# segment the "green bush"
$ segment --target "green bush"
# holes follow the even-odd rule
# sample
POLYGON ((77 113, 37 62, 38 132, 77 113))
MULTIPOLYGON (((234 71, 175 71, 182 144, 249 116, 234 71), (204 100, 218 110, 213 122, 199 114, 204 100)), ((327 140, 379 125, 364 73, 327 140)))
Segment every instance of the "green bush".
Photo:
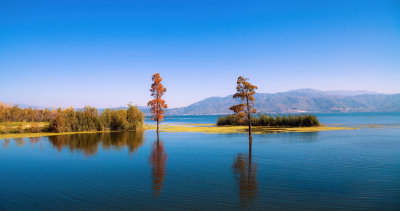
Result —
MULTIPOLYGON (((256 116, 252 116, 251 122, 253 126, 260 126, 283 127, 304 127, 319 126, 319 122, 318 118, 314 115, 310 114, 288 115, 274 115, 276 116, 261 114, 256 116)), ((218 117, 217 124, 221 126, 224 125, 248 125, 247 119, 239 119, 232 115, 227 115, 218 117)))

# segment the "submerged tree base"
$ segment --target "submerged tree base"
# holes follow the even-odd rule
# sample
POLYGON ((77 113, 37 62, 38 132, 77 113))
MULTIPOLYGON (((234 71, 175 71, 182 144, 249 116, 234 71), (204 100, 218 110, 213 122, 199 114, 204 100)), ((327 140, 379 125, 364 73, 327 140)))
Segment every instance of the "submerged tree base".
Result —
MULTIPOLYGON (((241 133, 248 133, 248 126, 218 126, 211 124, 187 124, 183 125, 164 125, 160 126, 160 132, 194 132, 212 134, 218 134, 241 133)), ((326 131, 339 130, 343 130, 360 129, 353 127, 330 127, 326 126, 304 127, 280 127, 258 126, 253 126, 252 130, 254 134, 282 133, 291 132, 311 132, 326 131)), ((156 126, 147 126, 147 129, 154 130, 156 126)))

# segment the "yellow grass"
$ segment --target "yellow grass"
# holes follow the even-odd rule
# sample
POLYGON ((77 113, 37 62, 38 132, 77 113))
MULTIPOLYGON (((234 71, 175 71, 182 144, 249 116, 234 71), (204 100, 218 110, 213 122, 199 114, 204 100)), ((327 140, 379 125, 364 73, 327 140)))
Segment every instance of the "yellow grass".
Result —
MULTIPOLYGON (((159 128, 161 132, 195 132, 211 134, 218 134, 239 133, 248 133, 248 126, 219 126, 207 124, 208 125, 200 124, 190 124, 188 125, 163 125, 159 128)), ((312 127, 277 127, 257 126, 253 126, 252 129, 254 134, 278 133, 289 132, 315 132, 322 131, 343 130, 358 129, 360 128, 348 127, 330 127, 326 126, 312 127)), ((150 130, 153 130, 157 127, 153 126, 146 127, 150 130)))
MULTIPOLYGON (((16 138, 31 137, 53 136, 60 135, 80 134, 85 133, 99 133, 118 132, 122 132, 120 131, 85 131, 83 132, 65 132, 61 133, 51 132, 41 132, 33 133, 29 132, 25 133, 26 132, 18 133, 10 133, 0 134, 0 139, 16 138)), ((29 128, 33 126, 38 126, 43 129, 47 129, 50 123, 46 122, 1 122, 0 125, 0 132, 3 132, 10 131, 19 127, 25 128, 29 128)))
POLYGON ((372 124, 368 125, 363 125, 359 127, 368 127, 375 128, 390 127, 400 127, 400 126, 396 125, 379 125, 372 124))
MULTIPOLYGON (((218 134, 241 133, 248 133, 248 126, 217 126, 214 124, 184 124, 182 125, 160 125, 160 132, 191 132, 211 134, 218 134)), ((256 126, 252 127, 254 134, 280 133, 291 132, 315 132, 322 131, 343 130, 358 129, 360 128, 348 127, 330 127, 326 126, 312 127, 278 127, 256 126)), ((0 139, 14 138, 33 137, 49 136, 62 135, 79 134, 84 133, 98 133, 119 132, 117 131, 88 131, 84 132, 70 132, 58 133, 50 132, 26 133, 0 134, 0 139)), ((153 125, 146 125, 144 130, 155 130, 157 126, 153 125)), ((19 125, 19 123, 13 123, 15 124, 19 125)))
POLYGON ((0 122, 0 129, 11 129, 19 127, 28 128, 32 127, 33 126, 38 126, 43 128, 48 127, 49 123, 47 122, 0 122))

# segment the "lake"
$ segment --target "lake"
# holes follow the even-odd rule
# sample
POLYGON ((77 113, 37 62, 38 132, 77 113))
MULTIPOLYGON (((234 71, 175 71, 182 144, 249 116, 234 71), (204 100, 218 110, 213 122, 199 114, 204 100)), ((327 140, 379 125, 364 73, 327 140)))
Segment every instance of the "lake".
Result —
MULTIPOLYGON (((254 135, 251 155, 247 134, 160 133, 159 139, 154 131, 96 134, 82 134, 46 137, 0 140, 0 210, 244 210, 264 210, 269 209, 292 210, 334 210, 341 209, 400 210, 400 126, 400 113, 347 113, 345 114, 317 114, 321 123, 328 125, 363 126, 357 130, 325 131, 310 133, 281 133, 254 135), (369 127, 377 124, 384 127, 369 127)), ((171 116, 162 124, 203 123, 215 123, 217 116, 171 116)))

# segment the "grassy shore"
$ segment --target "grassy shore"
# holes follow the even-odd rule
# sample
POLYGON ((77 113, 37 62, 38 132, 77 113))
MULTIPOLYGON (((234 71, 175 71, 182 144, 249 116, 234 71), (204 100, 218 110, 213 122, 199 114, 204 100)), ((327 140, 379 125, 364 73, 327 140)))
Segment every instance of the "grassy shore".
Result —
POLYGON ((121 131, 94 131, 72 132, 46 132, 47 128, 48 130, 49 123, 45 122, 34 123, 24 122, 4 122, 0 123, 0 139, 16 138, 31 137, 53 136, 60 135, 80 134, 87 133, 100 133, 119 132, 123 132, 121 131), (30 128, 32 128, 33 127, 39 127, 38 132, 31 132, 30 128))
MULTIPOLYGON (((111 132, 109 131, 87 131, 83 132, 65 132, 61 133, 49 132, 29 133, 14 133, 4 134, 0 134, 0 139, 16 138, 33 137, 51 136, 62 135, 78 134, 83 133, 100 133, 111 132)), ((113 132, 115 131, 110 131, 113 132)))
POLYGON ((37 133, 45 131, 48 131, 49 123, 47 122, 0 122, 0 135, 8 134, 25 133, 37 133))
MULTIPOLYGON (((218 126, 211 124, 186 124, 184 125, 162 125, 159 129, 163 132, 194 132, 212 134, 219 134, 240 133, 248 133, 248 126, 218 126)), ((326 126, 304 127, 279 127, 257 126, 253 126, 252 129, 255 134, 281 133, 288 132, 313 132, 324 131, 341 130, 360 129, 353 127, 330 127, 326 126)), ((153 130, 155 129, 155 126, 148 126, 148 129, 153 130)))
MULTIPOLYGON (((160 129, 162 133, 163 132, 191 132, 211 134, 218 134, 241 133, 247 133, 248 131, 247 126, 217 126, 214 124, 185 124, 183 125, 161 125, 160 129)), ((253 133, 258 134, 278 133, 295 132, 313 132, 324 131, 341 130, 360 129, 353 127, 332 127, 328 126, 306 127, 277 127, 257 126, 253 126, 253 133)), ((65 132, 61 133, 49 132, 27 133, 16 133, 0 134, 0 139, 12 138, 33 137, 64 135, 86 133, 99 133, 118 132, 122 131, 88 131, 86 132, 65 132)), ((152 125, 146 125, 145 130, 155 130, 156 127, 152 125)))
MULTIPOLYGON (((68 135, 77 134, 81 134, 100 133, 110 133, 127 132, 125 131, 86 131, 82 132, 63 132, 59 133, 55 132, 48 132, 30 133, 22 133, 4 134, 0 134, 0 139, 19 138, 37 137, 50 136, 68 135)), ((137 131, 127 130, 130 131, 135 132, 137 131)))

